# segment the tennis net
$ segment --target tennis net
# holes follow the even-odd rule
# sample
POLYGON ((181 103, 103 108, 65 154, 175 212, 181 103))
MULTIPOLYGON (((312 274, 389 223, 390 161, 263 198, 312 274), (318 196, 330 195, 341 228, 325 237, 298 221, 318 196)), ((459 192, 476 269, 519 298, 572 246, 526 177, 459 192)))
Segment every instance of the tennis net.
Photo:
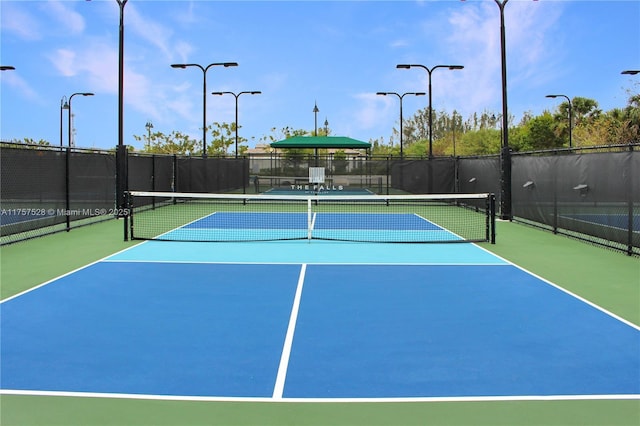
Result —
POLYGON ((351 196, 335 195, 276 195, 216 194, 131 191, 129 197, 131 238, 176 241, 209 241, 213 242, 295 240, 309 239, 363 242, 414 243, 443 242, 495 242, 495 202, 492 194, 391 195, 386 196, 370 195, 351 196))

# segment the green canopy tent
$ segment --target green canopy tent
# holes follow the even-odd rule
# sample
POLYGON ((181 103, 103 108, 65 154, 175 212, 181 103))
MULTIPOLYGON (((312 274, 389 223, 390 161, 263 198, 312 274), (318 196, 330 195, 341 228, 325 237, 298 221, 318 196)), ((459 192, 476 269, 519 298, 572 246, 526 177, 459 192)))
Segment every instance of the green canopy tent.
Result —
POLYGON ((271 143, 270 146, 274 148, 307 149, 315 149, 316 166, 318 162, 318 149, 370 149, 372 144, 347 137, 337 136, 296 136, 291 138, 286 139, 271 143))
MULTIPOLYGON (((296 136, 271 143, 270 146, 277 149, 313 149, 315 153, 315 168, 309 167, 309 181, 318 179, 319 175, 324 175, 324 171, 317 170, 319 164, 318 149, 335 149, 344 150, 349 149, 364 150, 368 151, 371 147, 370 143, 342 136, 296 136)), ((306 177, 302 180, 306 181, 306 177)))
POLYGON ((271 143, 270 146, 274 148, 318 149, 370 149, 372 144, 365 142, 347 137, 333 136, 296 136, 291 138, 286 139, 271 143))

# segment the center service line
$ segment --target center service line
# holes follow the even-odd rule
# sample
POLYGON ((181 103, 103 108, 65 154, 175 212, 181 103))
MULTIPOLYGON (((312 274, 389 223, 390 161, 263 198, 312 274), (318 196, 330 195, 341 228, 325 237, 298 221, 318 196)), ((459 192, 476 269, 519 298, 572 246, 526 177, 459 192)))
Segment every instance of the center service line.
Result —
POLYGON ((275 399, 282 399, 284 387, 287 371, 291 350, 294 335, 298 314, 307 264, 302 264, 290 317, 281 357, 274 388, 273 397, 275 399))

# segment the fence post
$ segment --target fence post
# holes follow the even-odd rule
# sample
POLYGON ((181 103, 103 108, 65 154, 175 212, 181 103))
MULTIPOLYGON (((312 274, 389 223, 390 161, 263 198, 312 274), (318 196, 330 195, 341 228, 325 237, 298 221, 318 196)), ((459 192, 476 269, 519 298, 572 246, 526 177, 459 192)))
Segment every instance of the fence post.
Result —
POLYGON ((65 151, 65 212, 66 228, 66 232, 70 232, 70 158, 71 150, 68 146, 65 151))
POLYGON ((126 198, 128 189, 128 151, 126 145, 118 145, 116 152, 116 198, 117 218, 124 218, 124 241, 128 240, 128 214, 127 210, 129 206, 126 198))
POLYGON ((511 154, 509 146, 505 144, 501 151, 501 192, 500 207, 501 219, 506 220, 512 220, 512 209, 511 211, 512 199, 511 183, 512 173, 511 154))

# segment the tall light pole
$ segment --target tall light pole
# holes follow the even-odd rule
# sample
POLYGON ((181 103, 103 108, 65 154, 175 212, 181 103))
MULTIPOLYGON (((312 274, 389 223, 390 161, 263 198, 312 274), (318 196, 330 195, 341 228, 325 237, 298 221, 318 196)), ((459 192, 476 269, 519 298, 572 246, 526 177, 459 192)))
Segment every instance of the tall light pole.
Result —
POLYGON ((174 68, 185 69, 188 67, 196 67, 200 69, 203 73, 203 154, 203 158, 207 158, 206 137, 207 130, 206 121, 206 100, 207 96, 206 85, 206 74, 209 69, 214 66, 233 67, 238 66, 238 63, 234 62, 225 62, 221 63, 212 63, 204 67, 202 65, 189 63, 190 64, 173 64, 170 66, 174 68))
POLYGON ((494 0, 498 6, 500 11, 501 56, 502 92, 502 128, 501 167, 501 218, 504 220, 511 220, 511 158, 508 137, 509 133, 508 124, 507 89, 506 52, 506 42, 504 12, 504 8, 509 0, 494 0))
POLYGON ((228 91, 222 92, 212 92, 212 95, 219 95, 230 94, 235 97, 235 158, 238 158, 238 99, 241 95, 246 94, 254 95, 261 94, 261 91, 243 91, 236 94, 236 93, 228 91))
POLYGON ((568 104, 569 126, 569 146, 571 149, 572 145, 572 124, 573 120, 572 115, 572 104, 571 100, 568 96, 560 94, 556 94, 558 95, 546 95, 547 98, 554 98, 563 97, 567 100, 568 104))
POLYGON ((420 64, 398 64, 395 68, 402 69, 407 69, 416 67, 421 68, 427 71, 428 75, 428 84, 429 106, 429 159, 433 159, 433 144, 432 111, 432 84, 431 80, 432 73, 435 69, 440 68, 447 68, 450 70, 459 70, 465 67, 461 65, 437 65, 431 68, 425 66, 420 64))
POLYGON ((73 97, 77 95, 86 96, 94 96, 94 93, 84 92, 76 92, 71 95, 68 100, 68 147, 70 148, 72 145, 72 124, 71 120, 72 114, 72 101, 73 97))
POLYGON ((61 100, 60 111, 60 146, 62 149, 63 145, 63 110, 68 110, 69 108, 69 104, 66 96, 63 96, 61 100))
POLYGON ((318 106, 317 108, 317 103, 314 103, 314 110, 313 108, 314 116, 314 136, 317 136, 317 114, 319 111, 318 106))
POLYGON ((405 95, 409 95, 422 96, 426 94, 425 92, 406 92, 401 95, 395 92, 377 92, 376 94, 381 96, 394 95, 398 97, 400 101, 400 157, 403 158, 403 99, 405 95))
POLYGON ((453 156, 456 157, 456 146, 455 133, 457 125, 456 118, 457 114, 455 110, 454 110, 452 114, 452 125, 453 145, 453 156))
POLYGON ((116 0, 119 6, 119 66, 118 107, 118 145, 120 146, 124 145, 123 126, 124 80, 124 9, 128 0, 116 0))
POLYGON ((499 8, 500 14, 500 43, 501 47, 502 101, 502 143, 500 159, 501 159, 501 178, 500 215, 502 220, 511 220, 512 216, 511 201, 511 158, 508 137, 509 133, 508 124, 507 91, 506 49, 506 43, 504 11, 506 5, 509 0, 494 0, 499 8))
POLYGON ((118 143, 116 153, 116 205, 118 211, 117 218, 125 217, 124 230, 124 239, 128 241, 128 215, 120 212, 126 212, 127 204, 125 193, 128 189, 127 166, 127 151, 124 142, 123 120, 124 100, 124 12, 126 4, 128 0, 116 0, 119 7, 119 42, 118 89, 118 143))
POLYGON ((146 128, 148 133, 147 145, 150 147, 151 131, 152 128, 154 127, 152 122, 150 121, 148 121, 145 125, 146 128))
MULTIPOLYGON (((127 206, 125 195, 128 183, 127 174, 127 152, 124 143, 124 133, 123 128, 124 112, 124 12, 126 4, 128 0, 116 0, 119 7, 119 45, 118 80, 118 142, 116 154, 116 204, 119 212, 124 212, 127 206)), ((124 217, 125 221, 124 228, 125 240, 128 240, 128 227, 126 221, 127 215, 118 213, 117 217, 124 217)), ((69 110, 69 116, 71 115, 69 110)))

